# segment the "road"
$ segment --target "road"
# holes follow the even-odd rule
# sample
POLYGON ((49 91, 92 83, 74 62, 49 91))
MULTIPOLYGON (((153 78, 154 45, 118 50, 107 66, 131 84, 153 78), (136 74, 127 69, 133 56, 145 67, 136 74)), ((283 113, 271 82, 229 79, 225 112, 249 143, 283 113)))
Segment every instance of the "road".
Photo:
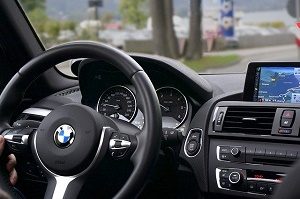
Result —
POLYGON ((248 63, 250 62, 257 61, 299 61, 297 54, 298 54, 296 45, 286 45, 282 46, 276 46, 259 48, 243 49, 239 49, 231 50, 216 52, 205 53, 205 55, 223 55, 236 54, 240 56, 242 60, 238 63, 231 66, 226 67, 222 68, 208 69, 203 72, 204 73, 228 73, 235 72, 237 73, 246 71, 248 63))

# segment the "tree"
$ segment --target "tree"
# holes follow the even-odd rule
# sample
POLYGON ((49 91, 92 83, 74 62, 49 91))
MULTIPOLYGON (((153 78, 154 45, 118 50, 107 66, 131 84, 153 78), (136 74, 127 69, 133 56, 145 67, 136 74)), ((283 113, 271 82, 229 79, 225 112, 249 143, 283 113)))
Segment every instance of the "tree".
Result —
POLYGON ((41 9, 45 10, 45 0, 20 0, 21 4, 27 13, 28 12, 33 11, 35 9, 41 9))
POLYGON ((40 8, 35 8, 37 9, 34 9, 29 12, 28 13, 28 17, 36 29, 38 33, 41 33, 45 31, 44 29, 45 23, 47 20, 48 22, 48 17, 46 15, 44 10, 40 8))
POLYGON ((202 4, 201 0, 190 0, 190 12, 189 35, 185 57, 187 59, 198 59, 202 57, 203 56, 202 41, 202 7, 201 3, 202 4))
POLYGON ((76 25, 77 24, 73 21, 67 20, 63 21, 61 21, 60 24, 60 29, 63 30, 68 30, 75 31, 76 25))
POLYGON ((151 12, 152 24, 152 31, 154 46, 154 50, 156 54, 174 58, 178 58, 179 55, 178 44, 173 25, 173 4, 172 0, 151 0, 150 8, 151 12))
POLYGON ((110 12, 105 12, 101 17, 101 22, 104 24, 110 23, 113 19, 114 17, 112 13, 110 12))
POLYGON ((145 27, 147 19, 147 16, 145 12, 142 8, 145 2, 145 0, 121 0, 119 7, 122 17, 124 23, 132 24, 136 26, 137 28, 141 28, 145 27))
POLYGON ((152 34, 154 46, 154 52, 159 55, 168 56, 172 55, 171 54, 169 50, 169 46, 167 45, 166 44, 166 40, 167 40, 165 32, 166 32, 166 27, 165 23, 166 23, 165 19, 163 1, 159 0, 151 0, 150 8, 152 23, 152 34))
POLYGON ((58 37, 60 30, 60 23, 57 21, 53 20, 49 20, 45 22, 44 30, 50 37, 54 38, 58 37))
POLYGON ((175 33, 173 21, 173 15, 174 11, 173 4, 173 0, 163 0, 164 3, 166 27, 166 34, 171 55, 172 58, 178 58, 179 56, 179 51, 178 40, 175 33))

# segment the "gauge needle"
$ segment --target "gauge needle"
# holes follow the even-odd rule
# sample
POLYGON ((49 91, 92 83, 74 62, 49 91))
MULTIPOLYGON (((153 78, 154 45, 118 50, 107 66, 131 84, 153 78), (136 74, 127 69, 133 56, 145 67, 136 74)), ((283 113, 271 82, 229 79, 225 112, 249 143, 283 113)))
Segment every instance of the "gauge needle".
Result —
POLYGON ((169 108, 164 106, 160 104, 160 105, 165 111, 169 111, 170 109, 169 108))
POLYGON ((113 107, 115 109, 120 109, 120 106, 118 105, 104 104, 101 105, 113 107))

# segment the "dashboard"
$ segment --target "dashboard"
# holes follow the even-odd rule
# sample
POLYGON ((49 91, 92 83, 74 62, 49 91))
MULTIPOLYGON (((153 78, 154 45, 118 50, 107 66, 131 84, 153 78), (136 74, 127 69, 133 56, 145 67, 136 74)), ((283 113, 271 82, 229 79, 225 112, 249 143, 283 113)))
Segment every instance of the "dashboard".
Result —
MULTIPOLYGON (((250 63, 247 74, 199 75, 187 68, 177 61, 156 56, 133 54, 132 56, 144 69, 155 87, 161 108, 163 130, 162 134, 163 146, 172 151, 177 171, 184 173, 183 181, 190 176, 196 180, 196 185, 184 191, 186 194, 190 192, 204 193, 211 198, 239 198, 243 197, 252 198, 270 198, 278 186, 284 179, 291 167, 300 157, 300 107, 298 103, 299 69, 298 63, 250 63)), ((39 101, 22 112, 19 116, 18 120, 36 120, 40 121, 55 108, 66 103, 81 103, 91 107, 103 115, 130 123, 142 130, 144 121, 142 109, 137 102, 139 97, 130 81, 111 64, 101 60, 83 59, 74 66, 78 72, 79 86, 60 91, 39 101)))
MULTIPOLYGON (((132 124, 141 129, 143 128, 144 118, 142 111, 137 102, 138 97, 134 87, 126 77, 112 65, 100 60, 88 60, 82 60, 78 67, 79 73, 79 82, 82 95, 82 103, 93 108, 103 115, 113 118, 119 119, 132 124)), ((205 100, 202 96, 194 95, 198 91, 191 89, 187 89, 188 82, 191 82, 189 77, 174 75, 170 75, 169 68, 165 68, 166 64, 162 64, 162 62, 155 63, 143 59, 139 62, 149 76, 156 90, 161 109, 162 117, 162 125, 163 129, 176 129, 180 134, 185 135, 188 126, 194 113, 201 105, 205 100)))

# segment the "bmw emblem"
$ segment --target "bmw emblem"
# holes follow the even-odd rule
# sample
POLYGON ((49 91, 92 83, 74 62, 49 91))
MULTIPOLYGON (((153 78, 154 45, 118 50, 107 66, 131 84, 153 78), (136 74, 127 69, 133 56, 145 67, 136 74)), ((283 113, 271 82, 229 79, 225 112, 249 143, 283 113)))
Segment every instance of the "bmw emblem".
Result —
POLYGON ((70 146, 74 141, 75 137, 75 132, 73 128, 69 125, 68 124, 64 124, 60 126, 56 129, 56 130, 54 134, 54 140, 56 145, 61 148, 65 148, 70 146))

